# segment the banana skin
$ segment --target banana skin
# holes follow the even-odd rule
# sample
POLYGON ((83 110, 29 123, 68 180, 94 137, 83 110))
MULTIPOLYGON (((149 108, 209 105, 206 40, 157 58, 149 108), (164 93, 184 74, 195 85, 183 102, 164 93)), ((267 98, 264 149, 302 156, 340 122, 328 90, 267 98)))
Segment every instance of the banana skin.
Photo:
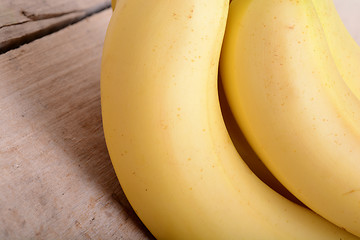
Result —
POLYGON ((114 13, 109 24, 104 45, 101 76, 101 99, 104 133, 111 160, 122 188, 135 211, 147 227, 157 239, 340 239, 359 239, 329 222, 313 212, 290 201, 275 192, 255 176, 238 154, 226 130, 219 103, 217 81, 219 59, 228 13, 229 2, 224 0, 125 0, 117 3, 114 13))
POLYGON ((353 93, 358 99, 360 102, 360 47, 352 37, 343 23, 335 7, 333 0, 313 0, 313 3, 322 26, 333 58, 340 73, 346 83, 353 93))
POLYGON ((278 180, 303 203, 326 219, 360 237, 360 117, 359 101, 347 86, 341 76, 333 59, 321 24, 312 1, 306 0, 293 1, 269 0, 234 0, 231 4, 223 46, 220 65, 220 69, 226 95, 235 117, 246 138, 256 153, 278 180))

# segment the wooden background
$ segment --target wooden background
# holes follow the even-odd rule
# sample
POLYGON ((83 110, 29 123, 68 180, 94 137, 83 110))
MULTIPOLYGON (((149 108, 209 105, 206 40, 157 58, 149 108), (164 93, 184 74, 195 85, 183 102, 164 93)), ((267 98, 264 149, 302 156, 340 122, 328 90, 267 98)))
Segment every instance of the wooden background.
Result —
MULTIPOLYGON (((106 29, 111 15, 110 0, 0 0, 0 239, 154 239, 136 216, 123 193, 115 175, 107 152, 102 129, 99 88, 101 52, 106 29)), ((335 0, 347 24, 354 34, 355 38, 359 41, 360 1, 354 0, 335 0)))
POLYGON ((99 87, 101 52, 106 29, 112 12, 109 0, 34 0, 28 1, 14 0, 8 1, 0 0, 0 50, 5 53, 0 55, 0 239, 152 239, 151 235, 135 215, 121 189, 114 172, 107 152, 102 130, 99 87))

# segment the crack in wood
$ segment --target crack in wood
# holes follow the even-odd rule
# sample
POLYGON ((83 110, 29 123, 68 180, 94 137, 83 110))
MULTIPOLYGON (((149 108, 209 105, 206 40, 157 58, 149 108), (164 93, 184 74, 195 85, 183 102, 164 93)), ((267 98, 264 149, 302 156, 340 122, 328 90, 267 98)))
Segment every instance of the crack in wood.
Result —
POLYGON ((29 19, 27 20, 26 20, 14 23, 5 24, 1 26, 0 25, 0 29, 7 27, 15 26, 34 21, 45 20, 53 18, 57 18, 66 15, 79 12, 85 12, 85 10, 77 10, 65 12, 55 13, 51 13, 39 14, 31 13, 25 10, 23 10, 19 13, 29 19))
POLYGON ((36 21, 48 19, 60 17, 66 15, 73 13, 80 12, 85 12, 85 10, 75 10, 66 12, 52 13, 47 13, 39 14, 31 13, 25 10, 22 10, 21 13, 23 15, 32 21, 36 21))
POLYGON ((56 32, 70 25, 74 24, 106 9, 111 8, 111 1, 110 0, 101 4, 85 9, 79 9, 71 11, 62 12, 54 13, 44 13, 38 14, 30 12, 25 10, 21 10, 20 14, 28 19, 14 23, 11 23, 0 26, 0 30, 4 30, 4 29, 17 26, 21 27, 21 25, 28 24, 32 23, 37 21, 54 19, 59 18, 59 21, 49 25, 45 28, 39 29, 33 32, 26 32, 20 36, 15 37, 7 39, 0 41, 0 54, 6 53, 6 52, 16 48, 52 33, 56 32), (70 16, 66 19, 63 18, 68 15, 70 16))
POLYGON ((7 27, 9 27, 23 24, 32 21, 30 20, 26 20, 18 22, 15 23, 5 24, 1 26, 0 25, 0 29, 7 27))

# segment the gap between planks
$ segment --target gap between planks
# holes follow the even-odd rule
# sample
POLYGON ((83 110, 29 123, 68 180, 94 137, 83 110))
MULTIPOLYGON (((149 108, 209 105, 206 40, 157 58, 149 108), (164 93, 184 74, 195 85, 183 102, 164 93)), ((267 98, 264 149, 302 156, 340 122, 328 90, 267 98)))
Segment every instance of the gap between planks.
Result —
POLYGON ((100 4, 84 9, 76 9, 68 11, 51 13, 45 13, 35 14, 22 9, 21 13, 27 19, 17 22, 0 25, 0 35, 4 35, 0 39, 0 55, 9 51, 20 47, 33 41, 63 29, 71 25, 79 22, 93 15, 108 9, 111 8, 111 2, 107 0, 100 4))

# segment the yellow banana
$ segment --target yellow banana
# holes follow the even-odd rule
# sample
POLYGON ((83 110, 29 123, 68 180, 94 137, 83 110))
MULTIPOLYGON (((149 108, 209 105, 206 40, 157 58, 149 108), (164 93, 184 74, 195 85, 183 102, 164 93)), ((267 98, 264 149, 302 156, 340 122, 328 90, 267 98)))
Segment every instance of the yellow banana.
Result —
MULTIPOLYGON (((226 127, 233 142, 235 147, 242 158, 249 167, 255 174, 261 180, 274 190, 283 196, 292 201, 303 206, 305 206, 295 197, 276 179, 266 167, 251 148, 237 124, 233 116, 229 107, 221 85, 221 80, 219 83, 219 98, 223 116, 225 123, 226 127)), ((115 8, 116 0, 112 0, 111 4, 113 11, 115 8)))
POLYGON ((282 185, 273 175, 266 167, 256 154, 247 141, 241 130, 238 125, 232 113, 224 92, 220 77, 218 90, 219 94, 219 99, 221 110, 223 116, 224 122, 230 137, 237 151, 243 160, 257 177, 274 190, 278 193, 290 200, 300 205, 304 206, 301 202, 282 185))
POLYGON ((355 95, 360 101, 360 47, 352 37, 343 23, 335 7, 333 0, 312 0, 315 7, 324 31, 331 52, 337 67, 344 80, 355 95))
POLYGON ((223 46, 220 67, 225 92, 234 115, 251 146, 260 158, 279 181, 303 203, 330 221, 360 237, 360 103, 344 83, 331 56, 322 28, 311 0, 284 1, 280 0, 234 0, 231 4, 223 46))
POLYGON ((358 238, 337 227, 313 212, 290 201, 277 194, 255 176, 239 156, 227 132, 222 116, 218 98, 217 83, 218 65, 229 5, 228 0, 127 0, 117 4, 108 27, 103 52, 101 79, 101 98, 104 132, 110 156, 121 185, 134 210, 156 238, 161 239, 348 239, 358 238))
MULTIPOLYGON (((283 196, 292 201, 300 205, 305 206, 295 197, 276 179, 266 167, 253 150, 248 143, 236 122, 232 114, 225 96, 221 82, 219 80, 219 98, 221 109, 225 124, 234 145, 236 149, 244 161, 255 174, 261 180, 274 190, 283 196)), ((114 11, 117 0, 112 0, 112 8, 114 11)))

